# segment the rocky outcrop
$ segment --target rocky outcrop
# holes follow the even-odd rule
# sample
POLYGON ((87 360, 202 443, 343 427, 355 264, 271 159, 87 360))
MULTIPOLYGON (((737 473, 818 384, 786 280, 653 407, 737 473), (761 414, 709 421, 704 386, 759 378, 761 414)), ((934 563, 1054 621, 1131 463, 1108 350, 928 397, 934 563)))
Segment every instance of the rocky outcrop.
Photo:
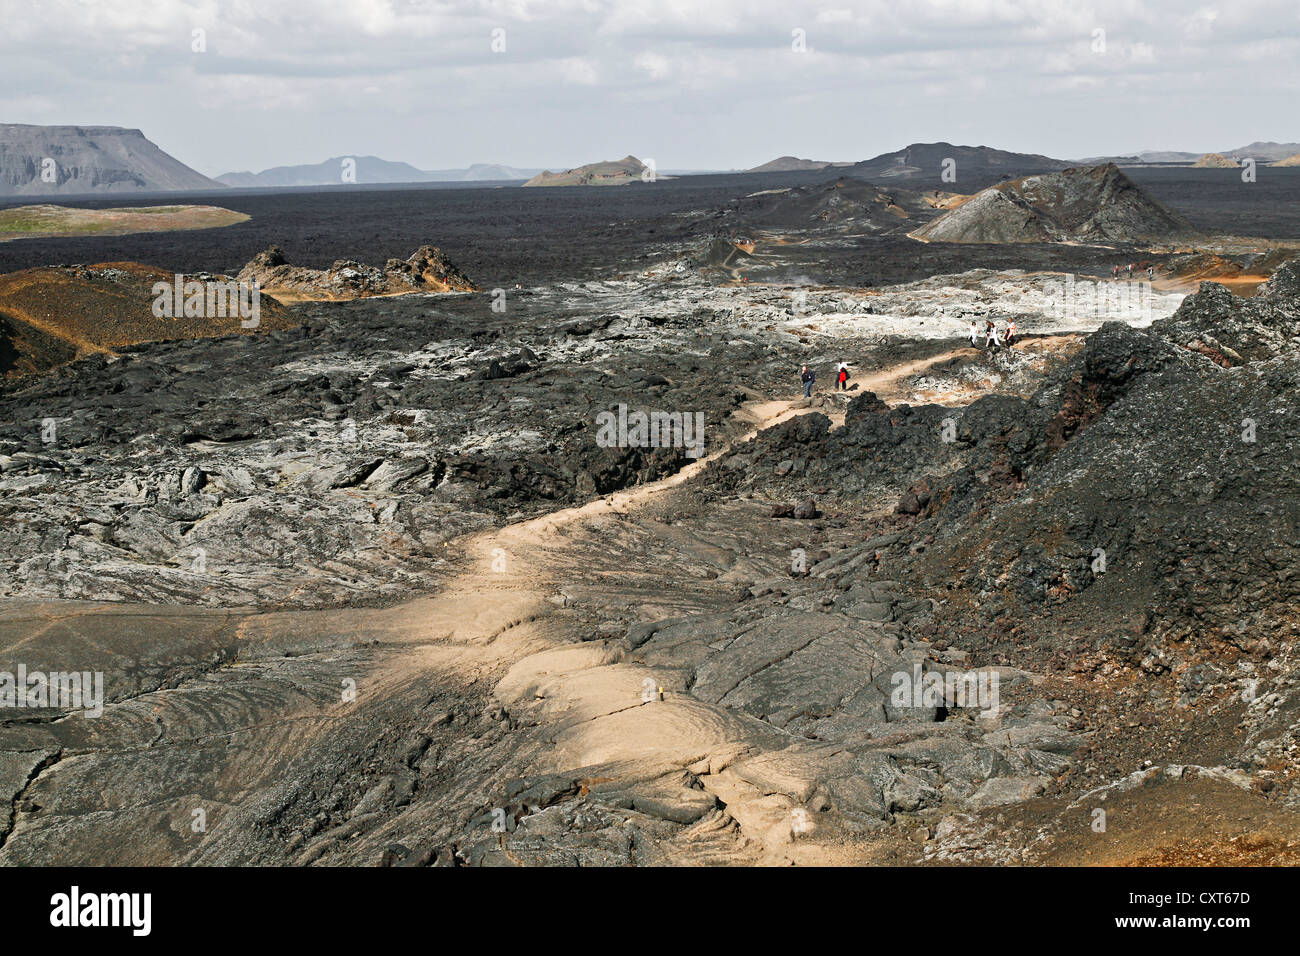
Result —
POLYGON ((620 185, 642 181, 650 167, 634 156, 629 155, 620 160, 596 162, 557 173, 545 171, 522 184, 529 187, 542 186, 597 186, 620 185))
POLYGON ((421 247, 406 260, 390 259, 383 267, 369 266, 350 260, 338 260, 325 270, 290 265, 280 246, 272 246, 251 260, 238 274, 239 281, 257 282, 261 289, 290 300, 339 300, 419 292, 461 292, 476 291, 476 287, 438 248, 426 245, 421 247))
POLYGON ((1236 168, 1239 164, 1234 160, 1217 153, 1208 153, 1199 157, 1192 165, 1193 168, 1236 168))
POLYGON ((1300 260, 1293 260, 1278 268, 1251 299, 1235 296, 1223 286, 1213 282, 1203 282, 1197 295, 1188 298, 1174 315, 1155 324, 1153 331, 1182 347, 1203 354, 1220 366, 1231 367, 1264 361, 1286 355, 1300 339, 1300 260))

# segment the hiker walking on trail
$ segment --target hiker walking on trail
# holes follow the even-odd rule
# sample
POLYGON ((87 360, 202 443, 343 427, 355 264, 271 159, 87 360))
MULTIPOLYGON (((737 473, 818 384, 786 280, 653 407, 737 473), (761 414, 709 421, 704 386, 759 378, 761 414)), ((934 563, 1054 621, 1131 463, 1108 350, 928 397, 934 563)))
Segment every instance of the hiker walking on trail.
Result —
POLYGON ((815 373, 805 364, 802 369, 801 380, 804 385, 804 397, 809 399, 811 392, 815 378, 815 373))
POLYGON ((1120 268, 1118 264, 1114 264, 1112 270, 1112 278, 1117 279, 1119 274, 1120 268))
POLYGON ((836 378, 837 386, 839 390, 847 390, 847 383, 849 375, 846 362, 841 361, 838 366, 836 378))
POLYGON ((985 338, 985 347, 995 349, 997 344, 997 337, 995 323, 990 319, 986 321, 985 338))
POLYGON ((1148 266, 1148 278, 1150 282, 1154 281, 1154 266, 1148 266))
POLYGON ((1133 269, 1134 267, 1132 262, 1127 265, 1127 278, 1131 279, 1132 277, 1133 269))
POLYGON ((973 348, 978 348, 979 327, 976 320, 972 318, 969 328, 969 336, 972 349, 973 348))
POLYGON ((1013 319, 1008 322, 1006 333, 1006 344, 1008 348, 1013 346, 1016 333, 1015 319, 1013 319))

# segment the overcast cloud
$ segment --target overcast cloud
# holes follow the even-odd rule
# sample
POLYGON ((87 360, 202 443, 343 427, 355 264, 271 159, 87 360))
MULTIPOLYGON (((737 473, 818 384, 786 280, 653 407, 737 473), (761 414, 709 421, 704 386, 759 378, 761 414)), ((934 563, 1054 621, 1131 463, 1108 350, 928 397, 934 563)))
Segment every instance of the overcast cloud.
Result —
POLYGON ((206 174, 310 162, 341 155, 374 155, 431 170, 487 162, 557 168, 634 153, 662 168, 745 168, 786 153, 823 160, 858 160, 917 141, 989 145, 1068 158, 1141 149, 1226 150, 1256 140, 1300 140, 1300 4, 1293 0, 1239 0, 1211 3, 1150 0, 946 0, 843 2, 532 0, 293 0, 82 2, 75 0, 0 0, 0 122, 138 127, 165 150, 206 174), (504 52, 492 52, 493 30, 504 30, 504 52), (206 52, 194 52, 194 30, 205 30, 206 52), (807 51, 797 53, 795 31, 803 31, 807 51))

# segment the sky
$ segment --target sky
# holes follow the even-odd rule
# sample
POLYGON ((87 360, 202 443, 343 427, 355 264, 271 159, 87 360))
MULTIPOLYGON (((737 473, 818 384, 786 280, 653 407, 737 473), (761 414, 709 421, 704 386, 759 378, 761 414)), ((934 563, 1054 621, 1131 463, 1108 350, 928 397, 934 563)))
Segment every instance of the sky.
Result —
POLYGON ((633 154, 663 169, 744 169, 781 155, 854 162, 919 141, 985 145, 1070 159, 1151 149, 1221 152, 1256 141, 1300 142, 1300 3, 1295 0, 1094 0, 868 0, 860 3, 747 0, 111 0, 0 0, 0 122, 137 127, 164 150, 207 175, 366 154, 437 170, 483 162, 556 169, 633 154))

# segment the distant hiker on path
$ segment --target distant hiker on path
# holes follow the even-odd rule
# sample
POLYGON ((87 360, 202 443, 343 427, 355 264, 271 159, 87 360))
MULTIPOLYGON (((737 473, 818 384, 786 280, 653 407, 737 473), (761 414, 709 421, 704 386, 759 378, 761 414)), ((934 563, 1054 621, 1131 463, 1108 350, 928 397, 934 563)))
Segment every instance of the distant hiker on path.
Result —
POLYGON ((1148 266, 1148 275, 1149 281, 1154 282, 1154 266, 1148 266))
POLYGON ((986 323, 985 336, 985 347, 995 349, 997 344, 997 336, 995 324, 990 318, 986 323))
POLYGON ((972 319, 969 327, 969 336, 972 349, 973 348, 979 348, 978 342, 979 332, 978 325, 975 319, 972 319))
POLYGON ((1006 344, 1008 348, 1013 346, 1016 333, 1016 328, 1014 318, 1008 322, 1006 338, 1006 344))
POLYGON ((1133 269, 1134 267, 1132 262, 1127 265, 1127 278, 1131 279, 1132 277, 1133 269))
POLYGON ((1117 264, 1112 267, 1112 278, 1117 280, 1120 268, 1117 264))
POLYGON ((836 380, 838 389, 843 390, 847 390, 847 383, 849 375, 846 362, 841 361, 838 366, 836 380))
POLYGON ((804 397, 809 399, 811 392, 815 378, 815 373, 805 364, 802 369, 801 380, 804 385, 804 397))

